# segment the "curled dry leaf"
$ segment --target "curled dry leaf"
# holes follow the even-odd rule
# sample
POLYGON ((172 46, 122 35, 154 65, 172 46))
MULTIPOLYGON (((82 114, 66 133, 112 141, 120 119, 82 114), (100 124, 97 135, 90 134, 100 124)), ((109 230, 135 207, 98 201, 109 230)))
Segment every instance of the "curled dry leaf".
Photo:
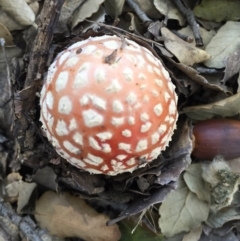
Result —
POLYGON ((239 93, 227 98, 210 104, 187 107, 183 109, 182 113, 184 113, 188 115, 191 119, 198 120, 203 120, 210 119, 216 116, 226 117, 229 116, 234 116, 239 114, 240 112, 240 107, 239 109, 240 103, 240 93, 239 93))
POLYGON ((188 43, 184 41, 174 34, 169 30, 165 27, 161 28, 161 32, 164 38, 164 43, 166 48, 173 54, 178 58, 179 62, 188 65, 193 65, 193 64, 202 62, 210 58, 210 55, 205 51, 198 48, 192 46, 188 43))
POLYGON ((104 1, 105 0, 87 0, 89 1, 84 1, 84 3, 80 6, 79 6, 78 10, 76 10, 73 16, 73 20, 71 24, 71 28, 73 29, 74 28, 80 23, 87 19, 87 18, 91 17, 93 13, 97 12, 100 6, 104 1))
POLYGON ((25 0, 17 0, 19 1, 11 0, 0 0, 0 5, 5 12, 7 13, 22 26, 29 26, 33 24, 35 20, 35 15, 31 8, 28 5, 25 0))
POLYGON ((59 194, 49 191, 42 195, 40 199, 37 201, 35 209, 35 218, 39 223, 41 228, 47 228, 51 234, 62 238, 67 237, 76 237, 81 238, 87 241, 116 241, 120 239, 120 232, 117 225, 106 226, 106 222, 110 219, 106 215, 97 213, 95 210, 85 203, 85 201, 79 198, 72 196, 67 193, 59 194))
POLYGON ((167 19, 173 19, 178 21, 181 27, 182 26, 184 25, 186 20, 185 19, 181 13, 179 11, 173 2, 174 1, 158 0, 154 0, 154 4, 157 9, 161 14, 166 16, 167 19))
POLYGON ((239 48, 240 44, 240 22, 237 22, 229 21, 219 29, 217 33, 206 47, 206 52, 211 55, 210 59, 204 62, 205 65, 211 68, 224 68, 226 64, 225 62, 229 56, 235 52, 239 48))
POLYGON ((171 237, 177 234, 185 231, 188 232, 191 230, 198 228, 201 224, 201 222, 206 221, 209 213, 209 205, 208 203, 197 198, 197 196, 189 190, 182 178, 179 178, 178 185, 177 189, 170 193, 165 199, 160 207, 159 211, 160 217, 159 222, 159 226, 163 234, 168 237, 171 237))

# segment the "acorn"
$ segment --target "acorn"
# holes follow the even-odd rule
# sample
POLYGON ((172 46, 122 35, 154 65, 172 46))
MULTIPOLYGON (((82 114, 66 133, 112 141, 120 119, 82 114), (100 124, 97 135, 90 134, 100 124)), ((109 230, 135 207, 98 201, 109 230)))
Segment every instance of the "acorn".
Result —
POLYGON ((212 120, 207 120, 197 123, 193 128, 193 137, 194 147, 192 155, 198 158, 203 159, 209 160, 214 158, 215 156, 219 155, 223 156, 227 160, 236 158, 240 156, 240 121, 229 119, 210 119, 212 120))

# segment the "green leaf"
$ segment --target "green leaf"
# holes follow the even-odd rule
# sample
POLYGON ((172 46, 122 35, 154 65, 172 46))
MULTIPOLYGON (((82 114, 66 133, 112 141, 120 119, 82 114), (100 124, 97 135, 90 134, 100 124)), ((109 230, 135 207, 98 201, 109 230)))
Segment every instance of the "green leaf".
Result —
POLYGON ((134 224, 131 222, 127 220, 125 220, 119 223, 119 227, 121 232, 121 239, 118 241, 161 241, 163 240, 163 236, 162 235, 158 235, 152 232, 145 227, 144 227, 140 225, 136 228, 135 232, 132 233, 133 229, 134 229, 136 224, 134 224))
POLYGON ((179 233, 184 231, 188 232, 193 229, 195 229, 199 227, 202 221, 206 221, 209 213, 209 207, 208 203, 197 198, 195 194, 190 191, 182 178, 179 179, 178 187, 175 191, 171 192, 165 199, 160 207, 159 212, 161 216, 159 220, 159 225, 163 234, 168 237, 171 237, 179 233))
POLYGON ((238 0, 203 0, 200 4, 195 7, 194 12, 195 15, 200 18, 209 21, 213 21, 218 22, 232 20, 236 20, 240 19, 240 10, 239 12, 240 6, 240 1, 238 0))

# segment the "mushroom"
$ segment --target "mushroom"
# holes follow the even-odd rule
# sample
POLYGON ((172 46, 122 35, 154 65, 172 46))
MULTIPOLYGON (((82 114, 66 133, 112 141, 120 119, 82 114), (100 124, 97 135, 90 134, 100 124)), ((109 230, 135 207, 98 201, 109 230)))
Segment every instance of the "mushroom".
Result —
POLYGON ((114 175, 125 172, 131 172, 141 166, 145 166, 149 162, 155 159, 167 146, 175 129, 178 116, 177 109, 177 97, 175 93, 175 87, 171 81, 168 73, 159 60, 147 49, 128 39, 122 39, 116 36, 106 36, 94 37, 74 44, 59 54, 49 68, 46 80, 41 91, 41 96, 40 100, 42 129, 60 156, 64 158, 73 165, 88 172, 98 174, 114 175))

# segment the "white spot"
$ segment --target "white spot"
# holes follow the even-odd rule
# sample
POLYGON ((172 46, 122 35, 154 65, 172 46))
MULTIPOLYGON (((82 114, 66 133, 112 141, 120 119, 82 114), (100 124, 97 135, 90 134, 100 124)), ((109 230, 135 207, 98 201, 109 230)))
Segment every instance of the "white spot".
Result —
POLYGON ((101 169, 104 173, 106 171, 109 170, 108 166, 106 164, 102 166, 101 169))
POLYGON ((91 110, 87 110, 82 112, 85 125, 88 127, 93 127, 101 125, 103 122, 103 116, 99 114, 93 110, 89 109, 91 110))
POLYGON ((105 110, 106 110, 106 101, 99 97, 90 95, 90 99, 92 100, 93 105, 100 109, 105 110))
POLYGON ((160 127, 158 129, 159 134, 161 135, 167 130, 167 126, 164 124, 160 125, 160 127))
POLYGON ((80 104, 83 106, 87 105, 88 103, 89 105, 89 96, 87 95, 83 95, 80 99, 80 104))
POLYGON ((103 159, 100 157, 98 157, 89 153, 88 152, 87 158, 83 160, 86 162, 92 165, 98 166, 99 164, 103 163, 103 159))
POLYGON ((131 153, 131 144, 123 143, 119 143, 118 146, 119 149, 122 150, 127 151, 125 152, 131 153))
POLYGON ((135 109, 139 109, 142 105, 140 103, 136 103, 133 107, 135 109))
POLYGON ((58 106, 58 111, 60 114, 64 114, 69 115, 71 113, 72 109, 72 103, 69 97, 68 96, 64 96, 60 98, 58 106))
POLYGON ((136 162, 135 158, 132 158, 130 159, 125 163, 130 166, 131 166, 135 164, 136 164, 136 162))
POLYGON ((134 125, 135 123, 135 118, 131 116, 129 117, 128 118, 128 124, 130 125, 134 125))
POLYGON ((115 157, 117 158, 117 159, 121 161, 122 161, 128 156, 126 155, 119 155, 115 157))
POLYGON ((158 63, 156 56, 155 58, 152 54, 148 54, 147 52, 146 56, 148 60, 152 63, 157 65, 157 61, 158 63))
POLYGON ((148 64, 147 66, 147 70, 151 73, 153 73, 153 67, 152 66, 148 64))
POLYGON ((51 91, 48 91, 46 97, 46 103, 49 109, 52 109, 53 107, 54 99, 53 95, 51 91))
POLYGON ((142 84, 141 86, 140 84, 140 89, 146 89, 147 85, 146 84, 142 84))
POLYGON ((145 112, 146 113, 142 113, 140 116, 141 121, 144 122, 148 121, 149 119, 149 115, 145 112))
POLYGON ((69 162, 76 166, 84 168, 86 165, 82 160, 72 157, 70 157, 66 158, 70 161, 69 162))
POLYGON ((102 151, 106 153, 110 153, 112 149, 111 148, 109 144, 105 143, 103 143, 102 146, 102 151))
POLYGON ((165 92, 164 94, 164 98, 167 103, 168 101, 171 97, 168 92, 165 92))
POLYGON ((90 65, 90 63, 84 63, 79 69, 74 79, 72 88, 74 89, 76 88, 80 88, 86 86, 88 83, 88 72, 90 65))
POLYGON ((151 91, 153 95, 154 96, 156 97, 159 96, 159 92, 157 90, 153 90, 151 91))
POLYGON ((161 76, 161 72, 159 68, 155 67, 153 68, 155 72, 156 73, 160 76, 161 76))
POLYGON ((139 52, 141 51, 141 46, 140 46, 134 42, 130 40, 126 39, 127 45, 128 46, 124 47, 130 51, 134 51, 139 52))
POLYGON ((113 79, 111 84, 106 88, 104 89, 108 92, 119 92, 122 88, 122 87, 119 83, 117 79, 113 79))
POLYGON ((106 48, 113 50, 120 48, 120 42, 118 42, 114 40, 107 40, 109 41, 104 41, 103 44, 106 48))
POLYGON ((124 76, 126 81, 133 81, 133 73, 132 69, 128 68, 125 68, 123 71, 124 76))
POLYGON ((144 103, 149 102, 149 96, 148 95, 144 95, 143 100, 144 103))
POLYGON ((137 65, 137 60, 134 55, 130 54, 125 54, 127 60, 131 62, 135 65, 137 65))
POLYGON ((142 139, 144 140, 140 140, 137 144, 136 148, 136 152, 140 152, 147 149, 148 148, 148 144, 146 139, 142 139))
POLYGON ((81 152, 79 148, 73 145, 68 141, 63 141, 63 146, 70 152, 76 154, 80 154, 81 152))
POLYGON ((166 135, 162 138, 161 143, 162 144, 166 143, 168 139, 168 135, 166 135))
POLYGON ((172 115, 176 114, 176 106, 174 101, 172 99, 169 106, 169 114, 172 115))
POLYGON ((151 143, 154 145, 155 144, 159 141, 160 135, 159 133, 155 132, 156 133, 152 134, 151 139, 151 143))
POLYGON ((78 61, 79 59, 78 58, 74 56, 74 57, 69 58, 65 63, 64 67, 74 67, 78 61))
POLYGON ((167 115, 164 120, 164 122, 169 122, 170 118, 170 117, 171 116, 167 115))
POLYGON ((59 141, 54 137, 52 137, 52 143, 53 147, 59 148, 60 146, 59 141))
POLYGON ((125 130, 122 131, 122 135, 126 137, 131 137, 132 134, 130 130, 125 129, 125 130))
POLYGON ((162 114, 163 110, 162 106, 159 102, 159 104, 155 105, 154 109, 153 107, 154 113, 158 116, 160 116, 162 114))
POLYGON ((119 101, 117 100, 114 100, 112 105, 113 111, 117 113, 125 111, 124 110, 123 104, 119 101))
POLYGON ((174 119, 171 115, 168 122, 171 124, 175 122, 175 117, 174 119))
POLYGON ((142 73, 141 72, 138 76, 139 79, 142 80, 146 80, 147 79, 145 75, 142 73))
POLYGON ((68 48, 68 50, 71 50, 79 48, 79 47, 84 45, 85 44, 89 42, 89 39, 85 39, 87 40, 80 41, 75 43, 68 48))
POLYGON ((93 53, 97 48, 96 45, 86 45, 88 46, 84 46, 82 49, 81 55, 82 54, 84 54, 89 55, 93 53))
POLYGON ((117 171, 125 169, 124 165, 122 164, 124 163, 118 162, 117 161, 113 159, 112 161, 111 159, 111 164, 113 169, 115 170, 113 171, 117 171))
POLYGON ((124 122, 124 117, 119 118, 115 117, 112 117, 111 122, 111 124, 117 127, 118 126, 122 125, 124 122))
POLYGON ((71 119, 70 122, 69 126, 69 130, 72 131, 76 129, 77 129, 77 123, 75 119, 71 119))
POLYGON ((164 76, 166 79, 167 80, 171 81, 170 80, 170 77, 168 71, 164 68, 162 68, 162 72, 164 76))
POLYGON ((134 104, 137 100, 137 96, 132 92, 127 96, 126 101, 130 104, 134 104))
POLYGON ((101 132, 103 133, 99 133, 95 135, 102 141, 108 140, 112 138, 112 133, 110 132, 101 132))
POLYGON ((62 73, 61 71, 57 78, 55 83, 55 87, 57 93, 58 92, 64 89, 65 89, 65 88, 67 85, 69 75, 67 71, 63 71, 62 73))
POLYGON ((69 56, 71 52, 69 51, 64 51, 63 53, 62 51, 62 55, 61 53, 59 60, 58 58, 59 64, 59 65, 63 65, 62 64, 69 56))
POLYGON ((146 124, 141 125, 141 131, 140 129, 141 133, 145 133, 146 132, 151 128, 152 124, 149 122, 144 123, 146 124))
POLYGON ((60 120, 58 120, 56 128, 56 132, 58 136, 62 136, 70 134, 69 133, 69 132, 67 128, 67 126, 65 122, 66 121, 60 120))
POLYGON ((153 150, 152 151, 149 157, 152 158, 157 158, 157 157, 161 152, 161 147, 158 147, 153 150))
POLYGON ((163 85, 163 81, 159 79, 155 79, 155 83, 160 87, 164 86, 163 85))
POLYGON ((146 62, 143 56, 141 55, 136 55, 136 57, 138 60, 138 66, 141 68, 147 67, 145 66, 146 64, 146 62))
POLYGON ((97 57, 101 57, 102 59, 103 55, 104 51, 103 51, 99 49, 98 49, 92 54, 97 57))
POLYGON ((175 89, 175 87, 170 80, 168 83, 168 87, 171 92, 173 93, 175 89))
POLYGON ((105 70, 101 68, 97 68, 94 73, 94 77, 97 82, 100 83, 106 80, 106 77, 105 70))
POLYGON ((97 139, 96 141, 93 137, 89 137, 89 144, 93 149, 97 150, 101 150, 102 148, 97 141, 97 139))
POLYGON ((83 136, 78 132, 76 132, 73 136, 73 140, 78 144, 82 146, 83 146, 83 136))

